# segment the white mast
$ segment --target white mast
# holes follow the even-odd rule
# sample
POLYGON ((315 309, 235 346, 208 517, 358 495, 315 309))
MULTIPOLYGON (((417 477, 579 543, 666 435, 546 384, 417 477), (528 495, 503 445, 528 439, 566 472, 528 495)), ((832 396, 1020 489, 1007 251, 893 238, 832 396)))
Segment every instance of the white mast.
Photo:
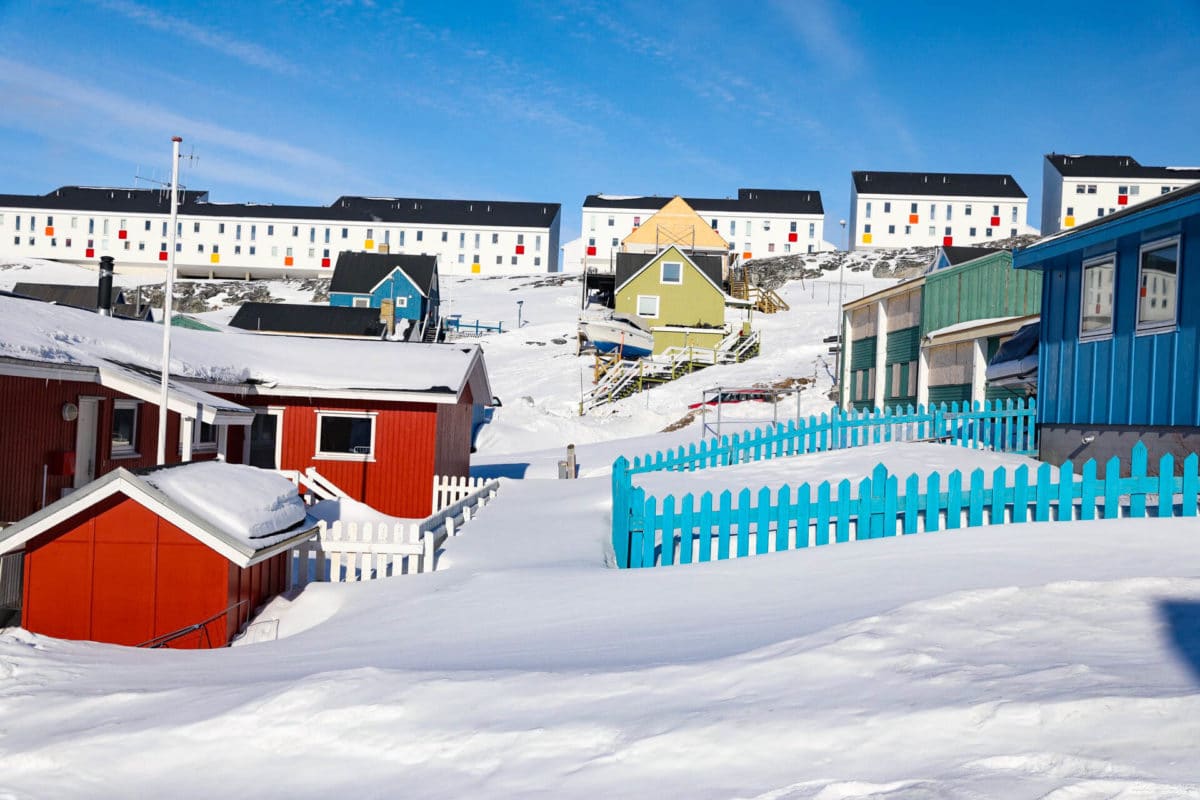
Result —
MULTIPOLYGON (((170 213, 169 245, 163 305, 163 345, 161 375, 161 392, 159 408, 157 451, 157 464, 162 465, 166 463, 166 437, 168 417, 168 407, 170 348, 177 231, 179 152, 182 138, 176 135, 172 140, 171 208, 170 213)), ((183 428, 181 424, 181 436, 183 428)))

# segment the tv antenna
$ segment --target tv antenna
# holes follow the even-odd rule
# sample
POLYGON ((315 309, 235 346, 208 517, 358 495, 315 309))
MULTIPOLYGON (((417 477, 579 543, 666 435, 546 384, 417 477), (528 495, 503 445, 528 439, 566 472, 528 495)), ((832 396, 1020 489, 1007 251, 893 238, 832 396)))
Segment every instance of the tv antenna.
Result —
MULTIPOLYGON (((149 177, 142 175, 140 164, 135 168, 134 187, 136 188, 142 183, 158 189, 162 195, 169 193, 171 188, 170 171, 168 169, 168 177, 164 179, 158 178, 158 169, 152 169, 149 177)), ((199 161, 199 156, 195 154, 193 146, 188 154, 180 154, 180 168, 191 165, 199 161)), ((177 189, 182 193, 187 191, 187 185, 180 181, 177 189)))

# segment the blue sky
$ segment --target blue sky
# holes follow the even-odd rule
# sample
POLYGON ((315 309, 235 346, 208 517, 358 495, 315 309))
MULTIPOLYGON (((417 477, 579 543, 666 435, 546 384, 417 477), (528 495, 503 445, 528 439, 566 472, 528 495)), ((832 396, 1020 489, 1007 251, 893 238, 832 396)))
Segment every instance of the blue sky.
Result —
POLYGON ((789 0, 635 3, 622 0, 553 2, 143 2, 104 0, 0 2, 0 193, 43 193, 63 184, 133 185, 134 175, 167 175, 172 134, 200 157, 185 166, 184 182, 223 202, 331 203, 340 193, 562 202, 565 238, 578 234, 581 201, 590 192, 732 196, 740 186, 821 190, 830 222, 846 215, 851 169, 1009 172, 1030 195, 1030 221, 1039 220, 1042 153, 1051 152, 1128 153, 1149 164, 1200 165, 1200 3, 917 3, 789 0))

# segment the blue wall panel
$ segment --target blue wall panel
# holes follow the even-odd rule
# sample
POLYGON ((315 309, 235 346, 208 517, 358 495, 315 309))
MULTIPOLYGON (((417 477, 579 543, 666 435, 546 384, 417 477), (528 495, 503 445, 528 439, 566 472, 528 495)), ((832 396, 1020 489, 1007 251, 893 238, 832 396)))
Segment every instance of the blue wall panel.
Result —
POLYGON ((1086 424, 1200 426, 1200 333, 1200 278, 1195 273, 1200 270, 1200 214, 1177 222, 1123 234, 1119 240, 1105 242, 1095 240, 1073 252, 1057 254, 1043 262, 1043 295, 1039 374, 1039 416, 1043 422, 1062 424, 1086 424), (1177 330, 1164 333, 1136 335, 1139 249, 1142 243, 1181 233, 1177 330), (1080 298, 1083 260, 1115 251, 1117 260, 1114 289, 1114 329, 1111 338, 1079 342, 1080 298))

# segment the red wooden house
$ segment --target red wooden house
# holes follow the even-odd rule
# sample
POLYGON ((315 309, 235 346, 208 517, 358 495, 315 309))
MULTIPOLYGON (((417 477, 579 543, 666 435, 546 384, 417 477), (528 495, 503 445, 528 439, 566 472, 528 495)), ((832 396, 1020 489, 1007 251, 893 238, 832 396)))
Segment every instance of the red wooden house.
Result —
POLYGON ((313 534, 317 522, 306 512, 290 481, 276 473, 218 462, 178 464, 135 473, 121 467, 0 532, 0 553, 23 551, 24 577, 22 627, 49 636, 131 645, 147 644, 189 648, 225 646, 259 607, 288 586, 288 548, 313 534))
MULTIPOLYGON (((174 329, 166 446, 168 462, 213 459, 283 470, 314 469, 352 497, 394 517, 422 517, 431 512, 434 475, 468 475, 473 404, 491 405, 492 394, 480 348, 448 345, 261 336, 174 329)), ((23 518, 112 470, 151 467, 156 456, 162 328, 0 294, 0 453, 5 453, 5 480, 0 483, 0 525, 23 518)))

